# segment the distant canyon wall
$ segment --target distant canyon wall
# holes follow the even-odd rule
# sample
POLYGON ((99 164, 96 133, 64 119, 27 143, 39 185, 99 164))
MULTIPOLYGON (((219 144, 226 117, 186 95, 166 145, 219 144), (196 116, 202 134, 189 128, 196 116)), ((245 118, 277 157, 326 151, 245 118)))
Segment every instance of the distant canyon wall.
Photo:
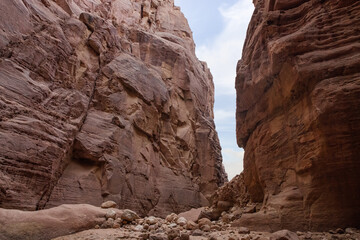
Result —
POLYGON ((207 204, 210 194, 227 180, 222 163, 219 142, 213 119, 214 88, 211 74, 205 63, 196 58, 192 33, 184 16, 172 0, 133 1, 127 0, 1 0, 0 6, 0 207, 32 210, 47 208, 65 203, 86 203, 97 205, 106 200, 115 200, 121 208, 131 208, 141 214, 165 215, 170 212, 178 212, 207 204))
POLYGON ((242 58, 238 63, 236 80, 237 100, 237 135, 238 145, 245 148, 244 169, 244 182, 251 202, 262 203, 261 211, 251 214, 243 214, 237 225, 246 225, 257 229, 274 230, 284 228, 292 229, 327 230, 334 227, 360 227, 360 30, 360 1, 354 0, 334 1, 312 0, 254 0, 255 10, 249 26, 242 58))

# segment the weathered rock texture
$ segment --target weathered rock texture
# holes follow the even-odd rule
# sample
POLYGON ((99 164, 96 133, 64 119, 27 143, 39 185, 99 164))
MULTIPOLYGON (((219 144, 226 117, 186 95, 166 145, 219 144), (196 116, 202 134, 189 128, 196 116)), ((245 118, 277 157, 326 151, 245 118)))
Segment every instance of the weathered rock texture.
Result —
POLYGON ((242 58, 238 63, 236 83, 237 95, 237 137, 239 146, 245 147, 244 172, 244 181, 252 202, 263 202, 262 210, 257 213, 243 216, 238 224, 273 230, 282 228, 293 229, 308 229, 325 230, 333 227, 360 226, 360 69, 360 1, 354 0, 339 1, 301 0, 260 0, 254 2, 256 8, 250 24, 242 58))
POLYGON ((169 212, 178 212, 206 204, 211 193, 226 180, 222 162, 217 134, 214 128, 213 113, 214 90, 211 75, 205 63, 199 61, 195 55, 191 31, 184 16, 171 0, 159 1, 101 0, 1 0, 0 5, 0 202, 0 207, 34 210, 46 208, 65 203, 86 203, 98 205, 105 200, 113 200, 122 208, 131 208, 142 214, 164 215, 169 212))
MULTIPOLYGON (((77 205, 63 205, 49 209, 38 211, 25 211, 10 209, 0 209, 0 240, 16 240, 20 239, 27 240, 37 239, 42 240, 52 239, 56 237, 67 235, 70 233, 74 233, 93 228, 97 225, 102 223, 106 220, 105 216, 108 210, 85 204, 79 204, 77 205)), ((123 210, 116 209, 111 209, 120 216, 123 210)))

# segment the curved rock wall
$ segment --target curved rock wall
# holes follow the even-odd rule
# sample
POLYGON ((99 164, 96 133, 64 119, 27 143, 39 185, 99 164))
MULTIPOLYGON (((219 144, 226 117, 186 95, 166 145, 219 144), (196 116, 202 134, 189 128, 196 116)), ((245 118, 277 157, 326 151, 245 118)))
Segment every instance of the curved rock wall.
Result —
POLYGON ((254 2, 256 8, 250 24, 242 58, 238 63, 236 83, 237 97, 237 137, 239 146, 245 148, 244 171, 244 181, 252 202, 262 202, 263 206, 260 212, 253 214, 244 214, 237 224, 252 226, 257 229, 275 230, 280 228, 325 230, 335 227, 360 226, 360 62, 360 2, 356 0, 337 1, 303 0, 259 0, 254 2))
POLYGON ((0 5, 0 150, 0 208, 41 209, 65 203, 88 203, 98 205, 103 201, 110 199, 116 201, 120 208, 131 208, 142 214, 164 215, 169 212, 178 212, 206 204, 208 198, 215 189, 226 181, 226 175, 223 169, 219 143, 213 120, 214 89, 211 74, 205 63, 196 59, 191 30, 179 8, 175 7, 172 0, 159 1, 99 0, 1 0, 0 5))

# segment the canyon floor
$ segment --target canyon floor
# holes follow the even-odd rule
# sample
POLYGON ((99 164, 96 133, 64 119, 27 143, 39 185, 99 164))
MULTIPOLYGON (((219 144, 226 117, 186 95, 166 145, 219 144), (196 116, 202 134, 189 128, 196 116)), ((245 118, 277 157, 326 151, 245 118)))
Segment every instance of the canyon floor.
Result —
POLYGON ((221 231, 215 230, 207 232, 199 231, 193 231, 183 230, 175 237, 171 234, 176 231, 171 230, 167 232, 161 229, 155 232, 151 233, 149 231, 139 232, 134 231, 127 228, 111 229, 92 229, 75 234, 56 238, 56 240, 77 240, 84 239, 91 240, 104 239, 108 240, 129 239, 146 239, 161 240, 173 239, 186 240, 186 239, 195 240, 269 240, 273 239, 280 240, 310 239, 319 240, 342 239, 347 240, 353 239, 355 240, 360 239, 360 230, 346 229, 346 232, 339 234, 340 233, 318 232, 297 232, 295 233, 285 230, 274 233, 262 232, 255 232, 251 231, 249 234, 239 233, 239 228, 225 227, 225 230, 221 231))
POLYGON ((61 240, 96 240, 100 239, 113 240, 123 239, 178 240, 303 240, 307 239, 322 240, 340 239, 347 240, 360 240, 360 230, 353 228, 339 228, 324 232, 311 232, 282 230, 270 233, 271 232, 250 231, 250 229, 244 226, 235 226, 230 212, 223 212, 221 217, 217 221, 212 221, 203 215, 209 209, 205 208, 194 209, 178 214, 172 213, 164 218, 155 217, 153 216, 141 217, 134 211, 127 209, 118 209, 116 203, 112 201, 106 201, 99 207, 86 204, 63 205, 53 208, 37 211, 24 211, 18 210, 0 209, 0 240, 33 240, 31 239, 44 240, 52 239, 61 240))

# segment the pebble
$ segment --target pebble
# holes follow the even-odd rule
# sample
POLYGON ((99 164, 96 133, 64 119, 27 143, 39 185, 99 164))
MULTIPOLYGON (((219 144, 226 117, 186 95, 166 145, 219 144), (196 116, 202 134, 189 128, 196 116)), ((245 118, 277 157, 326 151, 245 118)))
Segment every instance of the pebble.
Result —
POLYGON ((171 229, 166 233, 168 234, 168 238, 169 240, 173 240, 178 237, 180 236, 180 231, 177 229, 171 229))
POLYGON ((273 239, 276 240, 299 240, 299 238, 297 234, 288 230, 280 230, 282 231, 278 231, 272 234, 273 239))
POLYGON ((198 229, 197 229, 193 231, 191 235, 194 236, 201 236, 205 233, 204 232, 198 229))
POLYGON ((251 236, 249 235, 245 235, 241 237, 241 240, 250 240, 251 238, 251 236))
POLYGON ((238 231, 239 234, 250 234, 250 230, 248 228, 244 227, 240 227, 238 231))
POLYGON ((173 213, 171 213, 171 214, 167 216, 165 220, 170 223, 171 222, 177 221, 178 217, 177 214, 173 213))
POLYGON ((210 227, 212 231, 220 231, 221 229, 222 228, 218 225, 213 225, 210 227))
POLYGON ((236 236, 230 235, 228 238, 228 240, 238 240, 240 239, 236 236))
POLYGON ((180 240, 189 240, 190 238, 189 234, 186 232, 182 232, 180 235, 180 240))
POLYGON ((134 227, 134 231, 136 231, 140 232, 144 230, 144 226, 140 225, 138 225, 134 227))
POLYGON ((203 219, 198 220, 199 227, 202 228, 202 226, 207 225, 211 226, 212 224, 210 220, 206 218, 201 218, 203 219))
POLYGON ((158 222, 156 218, 153 216, 151 216, 147 218, 146 217, 145 221, 147 224, 152 225, 156 224, 158 222))
POLYGON ((205 232, 209 232, 211 229, 212 228, 208 225, 203 225, 201 228, 201 230, 205 232))
POLYGON ((117 204, 113 201, 107 201, 101 204, 101 208, 106 208, 104 209, 111 208, 116 208, 117 204))
POLYGON ((154 233, 156 234, 151 234, 149 237, 150 240, 168 240, 168 239, 166 235, 167 234, 161 233, 154 233))
POLYGON ((101 228, 105 229, 108 228, 112 228, 114 224, 114 219, 112 218, 110 218, 106 220, 101 226, 101 228))
POLYGON ((182 226, 186 225, 187 221, 184 217, 179 217, 176 222, 178 225, 182 226))
POLYGON ((116 222, 115 222, 114 223, 112 227, 112 228, 116 228, 114 229, 119 228, 122 226, 118 223, 116 222))
POLYGON ((149 235, 150 237, 149 233, 143 233, 139 235, 139 238, 143 240, 145 240, 149 239, 149 235))
POLYGON ((105 219, 113 218, 111 219, 116 219, 116 212, 113 210, 108 210, 106 213, 105 217, 107 218, 105 219))
POLYGON ((176 228, 177 226, 177 224, 176 223, 173 223, 168 225, 170 228, 176 228))
POLYGON ((121 215, 121 219, 122 219, 129 222, 136 221, 134 220, 139 219, 139 216, 134 211, 127 209, 125 209, 123 213, 121 215))

